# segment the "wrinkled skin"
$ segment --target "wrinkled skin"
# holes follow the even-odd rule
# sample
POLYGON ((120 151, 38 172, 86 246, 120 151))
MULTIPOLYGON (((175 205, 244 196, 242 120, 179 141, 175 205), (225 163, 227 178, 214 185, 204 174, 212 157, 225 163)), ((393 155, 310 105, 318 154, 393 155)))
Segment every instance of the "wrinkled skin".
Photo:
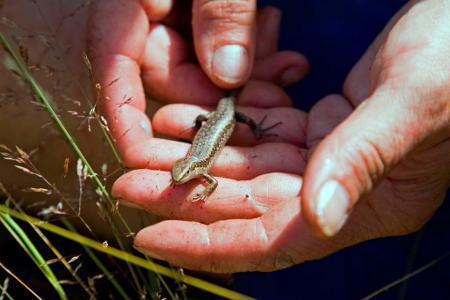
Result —
MULTIPOLYGON (((174 22, 174 17, 184 20, 177 9, 186 12, 186 7, 174 7, 174 12, 169 15, 171 4, 160 11, 162 3, 171 1, 142 1, 107 0, 94 2, 91 11, 89 27, 89 51, 97 77, 102 87, 102 110, 108 120, 115 120, 108 124, 116 140, 116 144, 124 159, 128 164, 133 158, 133 151, 150 140, 153 136, 151 124, 145 112, 146 104, 144 89, 152 98, 167 102, 182 102, 196 104, 215 105, 224 94, 223 88, 232 88, 237 84, 224 82, 209 73, 205 74, 206 66, 195 63, 192 46, 182 34, 174 29, 180 26, 185 29, 192 22, 174 22), (126 28, 127 30, 111 30, 111 28, 126 28), (213 84, 211 78, 215 80, 220 87, 213 84)), ((244 15, 242 21, 237 14, 238 21, 226 23, 228 27, 236 23, 236 28, 218 28, 216 33, 208 32, 223 21, 220 14, 214 19, 209 15, 218 10, 214 5, 203 7, 197 15, 195 7, 206 1, 196 0, 193 4, 193 33, 196 54, 200 61, 202 57, 220 45, 238 42, 248 48, 254 62, 254 68, 247 71, 238 84, 246 81, 250 75, 251 79, 243 93, 241 103, 247 105, 255 105, 258 98, 258 105, 265 107, 276 106, 292 106, 291 101, 279 86, 290 84, 302 78, 308 70, 308 63, 301 54, 290 51, 277 51, 278 28, 280 20, 280 12, 272 7, 244 15), (196 26, 201 18, 209 18, 210 25, 196 26), (203 41, 214 38, 214 44, 203 47, 203 41), (229 30, 235 34, 220 36, 220 32, 229 30), (260 24, 259 35, 255 33, 256 23, 260 24), (200 34, 201 29, 207 29, 206 33, 200 34)), ((231 3, 244 12, 251 11, 252 1, 231 3), (239 3, 250 6, 240 8, 239 3)), ((219 6, 224 1, 214 1, 219 6)))
MULTIPOLYGON (((204 204, 187 201, 196 191, 190 183, 174 188, 170 187, 170 168, 176 160, 185 156, 188 144, 153 137, 152 130, 178 138, 192 138, 193 132, 186 130, 197 116, 207 109, 213 110, 214 100, 223 93, 207 79, 222 87, 229 87, 209 73, 188 77, 199 78, 186 96, 186 89, 168 88, 184 86, 174 83, 172 74, 166 41, 170 40, 175 54, 188 74, 198 74, 207 68, 186 62, 186 42, 164 28, 154 31, 148 28, 149 13, 135 1, 118 11, 114 1, 103 19, 93 11, 96 35, 102 42, 90 48, 96 72, 102 84, 104 100, 103 108, 123 157, 129 167, 136 169, 120 178, 113 187, 114 195, 157 215, 186 221, 169 220, 143 229, 136 238, 135 245, 143 252, 189 268, 221 272, 252 270, 273 270, 323 256, 350 245, 373 238, 405 234, 418 229, 429 219, 440 204, 450 179, 449 167, 449 73, 449 6, 442 1, 413 2, 393 19, 348 76, 343 95, 331 95, 320 100, 308 114, 291 108, 290 101, 278 85, 290 67, 306 70, 305 60, 299 54, 276 54, 276 34, 269 30, 255 41, 255 62, 250 80, 239 99, 240 110, 256 120, 268 115, 268 121, 284 121, 276 130, 278 137, 266 137, 257 142, 248 128, 238 126, 231 141, 218 158, 211 172, 212 176, 220 176, 218 188, 204 204), (333 230, 325 232, 316 212, 317 190, 331 177, 343 184, 351 202, 350 216, 342 229, 332 225, 333 230), (144 86, 148 94, 168 102, 187 102, 165 106, 152 119, 152 128, 144 112, 144 86), (132 38, 115 42, 128 34, 110 30, 112 26, 105 19, 121 22, 134 33, 132 38), (152 45, 158 45, 159 51, 151 51, 164 64, 158 69, 143 50, 152 45), (151 80, 146 79, 147 67, 156 78, 160 93, 156 93, 151 80), (324 239, 312 231, 333 236, 324 239), (282 55, 286 59, 272 59, 277 55, 282 55), (109 86, 118 76, 120 80, 109 86)), ((261 18, 260 28, 275 18, 261 18)), ((288 84, 302 77, 295 76, 288 84)))
MULTIPOLYGON (((430 218, 441 203, 450 179, 449 102, 450 71, 448 56, 450 49, 450 6, 446 1, 412 1, 394 17, 356 65, 345 81, 342 95, 331 95, 319 101, 307 115, 290 108, 246 108, 250 116, 263 116, 284 121, 277 132, 278 137, 260 142, 248 142, 248 133, 243 127, 235 132, 232 146, 226 147, 212 169, 212 175, 221 176, 218 187, 205 204, 192 204, 185 201, 195 190, 188 184, 172 189, 169 185, 169 170, 172 163, 184 155, 188 148, 187 144, 155 139, 133 149, 128 163, 135 168, 140 168, 121 177, 113 187, 113 194, 156 214, 186 221, 168 220, 139 231, 134 245, 143 252, 188 268, 220 272, 259 270, 274 270, 320 257, 365 240, 409 233, 418 229, 430 218), (330 203, 338 205, 337 197, 347 198, 346 207, 333 207, 349 216, 346 222, 331 213, 318 214, 319 189, 329 180, 338 181, 340 189, 330 203)), ((179 138, 193 137, 181 131, 205 109, 186 104, 168 105, 158 111, 152 123, 156 131, 179 138)))
MULTIPOLYGON (((166 18, 164 14, 160 16, 165 25, 154 20, 154 15, 146 13, 151 2, 125 1, 107 1, 107 6, 112 12, 102 10, 103 16, 93 7, 83 6, 84 1, 60 1, 58 7, 47 1, 37 1, 20 0, 6 2, 1 11, 2 18, 1 28, 11 41, 19 40, 28 52, 32 72, 46 91, 53 96, 65 124, 92 165, 99 172, 105 165, 107 178, 110 183, 119 175, 117 163, 94 120, 88 118, 89 107, 86 96, 94 103, 96 98, 94 84, 83 61, 83 53, 88 53, 104 96, 125 101, 124 105, 110 100, 108 105, 99 103, 109 120, 111 129, 123 158, 128 161, 127 151, 131 146, 147 142, 150 137, 148 117, 140 110, 145 108, 144 86, 147 93, 153 97, 146 112, 151 115, 161 104, 153 99, 171 102, 188 101, 194 103, 214 104, 225 93, 222 89, 214 85, 194 58, 192 45, 184 39, 186 22, 179 22, 175 13, 166 18), (131 28, 127 22, 136 25, 132 37, 127 43, 127 34, 110 28, 131 28), (139 70, 151 69, 151 80, 139 76, 139 70), (142 55, 147 46, 152 56, 142 55), (95 45, 94 41, 104 38, 103 42, 95 45), (55 34, 55 40, 50 39, 51 33, 55 34), (122 136, 131 127, 130 134, 122 136), (113 122, 118 114, 119 122, 113 122), (114 25, 107 22, 115 19, 114 25), (119 17, 113 17, 114 11, 119 17)), ((27 88, 6 68, 1 67, 0 73, 0 143, 14 149, 16 145, 28 152, 32 152, 32 160, 50 182, 55 182, 77 210, 80 186, 76 173, 76 155, 55 126, 46 111, 32 102, 36 100, 27 88), (69 158, 67 175, 64 175, 64 161, 69 158)), ((303 55, 293 51, 276 51, 280 12, 272 8, 265 8, 260 10, 254 22, 261 25, 258 36, 253 32, 255 25, 238 29, 253 36, 253 43, 245 42, 254 56, 252 74, 245 74, 241 81, 251 78, 243 92, 241 100, 243 104, 254 105, 257 98, 261 106, 292 106, 292 102, 280 86, 295 83, 308 72, 308 63, 303 55)), ((60 199, 42 194, 22 192, 24 188, 46 186, 42 181, 15 168, 13 163, 0 159, 0 180, 18 201, 23 201, 23 207, 38 211, 57 203, 60 199)), ((102 238, 111 238, 108 225, 100 220, 96 203, 99 197, 87 182, 84 186, 81 215, 102 238)), ((151 224, 154 217, 142 220, 142 214, 122 206, 122 213, 135 232, 145 223, 151 224)), ((235 84, 219 81, 224 88, 235 84)), ((227 42, 230 38, 225 37, 221 42, 227 42)))

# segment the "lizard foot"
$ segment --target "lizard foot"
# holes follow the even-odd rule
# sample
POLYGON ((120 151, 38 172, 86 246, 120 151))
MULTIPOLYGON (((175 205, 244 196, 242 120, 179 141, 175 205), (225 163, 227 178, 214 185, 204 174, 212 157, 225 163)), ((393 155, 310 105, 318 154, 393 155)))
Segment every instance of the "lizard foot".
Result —
POLYGON ((191 202, 195 202, 200 201, 205 202, 207 195, 208 197, 207 193, 203 193, 205 192, 201 193, 197 193, 193 198, 191 201, 191 202))
POLYGON ((265 115, 258 124, 257 124, 255 129, 254 130, 255 135, 258 140, 262 138, 262 137, 271 136, 277 136, 277 134, 273 133, 268 133, 266 132, 282 124, 284 122, 280 121, 267 127, 263 128, 263 124, 265 121, 267 117, 267 115, 265 115))

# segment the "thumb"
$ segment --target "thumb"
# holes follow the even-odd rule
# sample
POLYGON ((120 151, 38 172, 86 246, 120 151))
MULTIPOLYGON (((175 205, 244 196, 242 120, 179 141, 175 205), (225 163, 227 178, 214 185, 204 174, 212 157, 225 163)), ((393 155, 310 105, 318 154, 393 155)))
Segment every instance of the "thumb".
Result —
MULTIPOLYGON (((349 117, 320 142, 309 161, 306 169, 302 191, 302 206, 305 217, 316 231, 327 236, 332 236, 338 232, 345 223, 352 209, 361 197, 370 192, 392 168, 408 155, 419 144, 425 145, 425 139, 441 131, 445 122, 444 114, 439 116, 439 111, 445 111, 445 101, 441 102, 440 108, 427 110, 424 98, 416 97, 408 92, 386 88, 378 89, 355 110, 349 117), (410 101, 405 99, 415 99, 410 101)), ((431 102, 435 106, 437 102, 431 102)))
POLYGON ((193 35, 195 48, 200 64, 205 72, 213 82, 223 88, 234 88, 243 84, 250 76, 253 63, 256 25, 256 0, 243 1, 209 0, 194 0, 193 5, 193 35))

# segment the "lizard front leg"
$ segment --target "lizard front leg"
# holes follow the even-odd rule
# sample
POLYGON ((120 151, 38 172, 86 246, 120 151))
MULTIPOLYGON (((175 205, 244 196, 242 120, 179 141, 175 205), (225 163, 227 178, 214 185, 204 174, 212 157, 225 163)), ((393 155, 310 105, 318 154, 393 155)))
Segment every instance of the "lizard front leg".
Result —
POLYGON ((204 189, 202 193, 199 193, 194 196, 192 202, 201 201, 205 201, 205 200, 216 188, 218 184, 217 180, 215 178, 208 174, 202 174, 204 181, 208 183, 208 186, 204 189))

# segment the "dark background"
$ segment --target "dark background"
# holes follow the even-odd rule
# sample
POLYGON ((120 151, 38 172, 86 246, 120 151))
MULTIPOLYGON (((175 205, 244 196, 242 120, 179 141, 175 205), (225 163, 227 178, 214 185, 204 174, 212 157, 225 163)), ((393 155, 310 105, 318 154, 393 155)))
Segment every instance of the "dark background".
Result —
MULTIPOLYGON (((366 242, 346 249, 323 259, 298 265, 285 270, 269 273, 243 273, 235 275, 234 288, 261 299, 359 299, 448 252, 450 248, 450 202, 446 201, 432 219, 421 231, 404 237, 388 238, 366 242)), ((311 72, 305 80, 293 87, 289 88, 289 93, 295 101, 298 108, 308 111, 314 103, 324 96, 333 93, 341 93, 343 81, 348 73, 387 22, 406 1, 394 0, 325 0, 269 1, 258 1, 259 5, 272 5, 282 8, 283 16, 280 44, 280 49, 293 49, 304 53, 311 63, 311 72)), ((450 299, 450 259, 445 259, 426 271, 380 295, 375 299, 450 299)))

